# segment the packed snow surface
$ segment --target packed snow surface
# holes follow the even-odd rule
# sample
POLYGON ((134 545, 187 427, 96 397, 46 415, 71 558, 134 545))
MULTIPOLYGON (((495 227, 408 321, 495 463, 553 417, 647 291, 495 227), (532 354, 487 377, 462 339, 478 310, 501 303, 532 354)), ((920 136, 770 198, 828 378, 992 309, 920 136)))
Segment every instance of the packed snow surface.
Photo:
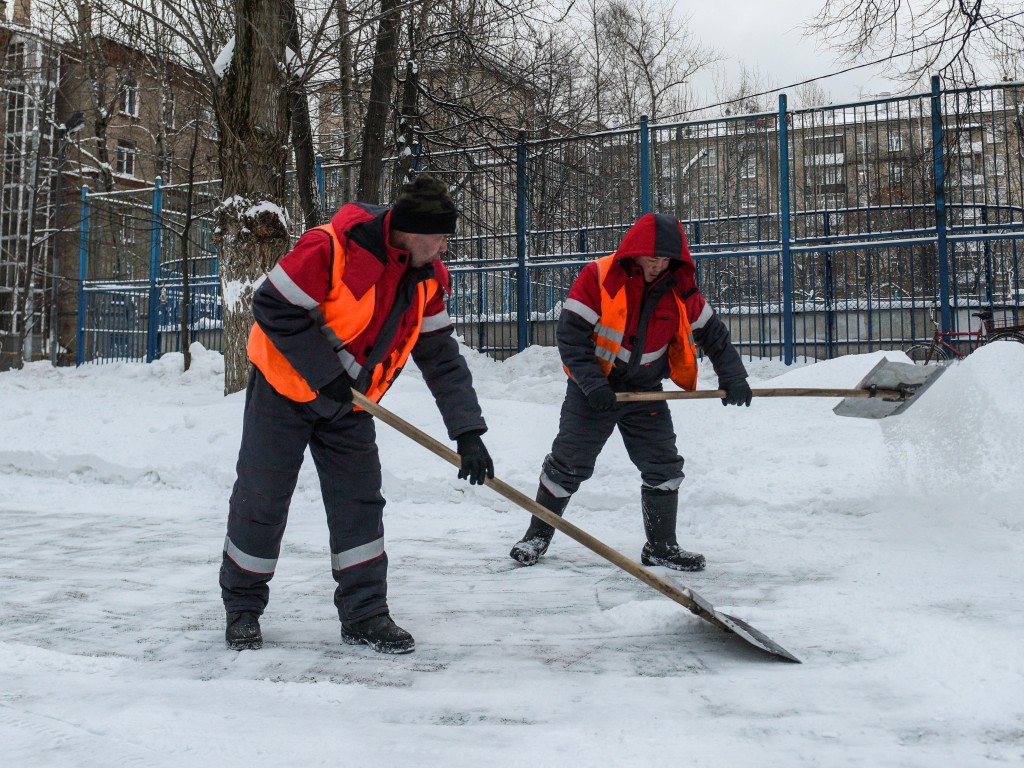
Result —
MULTIPOLYGON (((303 466, 263 628, 265 648, 238 653, 225 649, 217 574, 242 420, 243 394, 222 397, 223 359, 196 346, 188 373, 179 354, 154 362, 55 369, 41 362, 0 376, 0 764, 9 767, 437 766, 921 766, 1019 765, 1024 759, 1024 485, 1022 470, 1024 345, 1001 343, 982 348, 947 371, 902 414, 878 421, 836 416, 834 398, 757 398, 748 410, 706 400, 671 402, 687 476, 681 491, 680 544, 707 555, 708 569, 695 575, 654 570, 755 627, 803 661, 791 665, 719 630, 562 534, 537 566, 521 567, 507 556, 530 516, 494 491, 457 480, 456 469, 382 422, 377 427, 383 465, 390 606, 395 619, 417 637, 416 653, 392 658, 340 643, 324 513, 311 460, 303 466)), ((502 363, 466 350, 490 428, 484 438, 501 479, 531 495, 555 431, 565 383, 554 349, 534 347, 502 363)), ((629 558, 638 558, 643 541, 637 474, 616 434, 600 457, 597 473, 572 500, 566 518, 629 558)), ((907 362, 897 351, 785 366, 777 361, 748 361, 754 387, 854 387, 882 357, 907 362)), ((443 441, 442 421, 418 372, 411 365, 382 405, 443 441)), ((699 386, 717 386, 708 365, 699 386)))

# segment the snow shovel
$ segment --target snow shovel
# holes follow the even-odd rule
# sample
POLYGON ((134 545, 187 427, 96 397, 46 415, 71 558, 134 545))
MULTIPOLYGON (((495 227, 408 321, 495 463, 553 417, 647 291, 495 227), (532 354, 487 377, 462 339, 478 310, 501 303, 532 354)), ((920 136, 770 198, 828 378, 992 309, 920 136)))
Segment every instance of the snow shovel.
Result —
MULTIPOLYGON (((907 363, 893 362, 883 358, 854 389, 803 388, 752 389, 753 397, 819 397, 844 398, 833 410, 837 415, 878 419, 901 413, 918 399, 923 391, 929 387, 946 368, 942 366, 921 366, 907 363)), ((726 396, 725 390, 621 392, 616 395, 619 402, 685 399, 720 399, 726 396)))
MULTIPOLYGON (((521 492, 496 477, 486 479, 485 484, 506 498, 541 519, 618 567, 685 607, 699 617, 724 630, 735 634, 756 647, 788 661, 801 663, 796 657, 759 631, 740 619, 718 611, 708 602, 691 589, 677 586, 631 560, 574 525, 564 520, 521 492)), ((461 467, 460 458, 456 452, 353 389, 353 402, 360 407, 455 466, 461 467)))

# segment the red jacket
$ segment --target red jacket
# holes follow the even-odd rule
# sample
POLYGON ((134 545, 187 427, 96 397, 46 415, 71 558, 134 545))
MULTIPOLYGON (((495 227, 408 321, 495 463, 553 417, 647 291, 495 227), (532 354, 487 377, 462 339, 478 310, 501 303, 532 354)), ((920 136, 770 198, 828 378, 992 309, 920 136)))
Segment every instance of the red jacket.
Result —
POLYGON ((390 210, 377 206, 345 204, 333 218, 330 225, 339 243, 337 250, 329 233, 319 228, 303 233, 292 250, 281 259, 254 294, 253 311, 257 324, 250 336, 250 358, 280 394, 302 403, 314 400, 319 389, 344 373, 354 380, 356 389, 378 399, 398 374, 411 344, 411 354, 434 394, 452 438, 468 431, 485 429, 469 371, 457 345, 444 300, 450 282, 447 270, 438 258, 424 268, 412 268, 409 254, 392 246, 387 235, 390 210))
POLYGON ((670 375, 668 348, 680 329, 679 305, 685 306, 694 341, 710 358, 721 383, 746 378, 745 368, 730 340, 728 331, 698 290, 695 278, 695 267, 680 222, 673 217, 662 214, 646 214, 629 229, 614 254, 614 264, 609 268, 604 281, 604 289, 613 295, 621 291, 625 293, 627 312, 620 358, 606 377, 596 356, 593 336, 601 314, 602 288, 597 260, 586 265, 571 288, 560 317, 557 340, 563 363, 586 394, 608 382, 618 391, 640 391, 660 388, 662 381, 670 375), (641 269, 633 259, 641 256, 661 256, 670 258, 669 268, 650 285, 645 283, 641 269))

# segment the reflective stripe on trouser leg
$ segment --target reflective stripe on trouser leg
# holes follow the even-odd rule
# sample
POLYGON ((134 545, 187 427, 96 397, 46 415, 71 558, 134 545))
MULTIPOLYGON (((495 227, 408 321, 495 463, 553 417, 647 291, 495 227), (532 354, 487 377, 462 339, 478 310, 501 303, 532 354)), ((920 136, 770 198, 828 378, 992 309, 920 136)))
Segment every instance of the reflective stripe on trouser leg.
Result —
POLYGON ((684 477, 683 469, 684 461, 677 451, 676 440, 668 404, 664 401, 626 403, 620 407, 619 430, 631 461, 640 472, 643 483, 647 487, 664 491, 672 491, 679 489, 684 477))
POLYGON ((326 424, 319 424, 310 442, 310 451, 316 464, 329 527, 332 558, 332 573, 338 585, 335 591, 335 603, 342 621, 347 624, 387 612, 387 556, 384 549, 383 511, 385 502, 381 492, 381 467, 375 439, 375 427, 372 417, 367 412, 357 411, 326 424))
POLYGON ((226 610, 263 612, 269 599, 269 585, 279 555, 290 503, 309 437, 312 432, 314 417, 306 408, 279 395, 259 372, 253 369, 247 386, 241 445, 236 469, 237 477, 230 499, 227 534, 220 573, 220 585, 226 610))
POLYGON ((566 395, 561 408, 559 428, 550 452, 544 461, 540 481, 549 492, 558 497, 575 493, 581 484, 593 475, 597 458, 616 424, 618 411, 599 412, 590 407, 581 389, 574 381, 570 380, 567 385, 566 395))

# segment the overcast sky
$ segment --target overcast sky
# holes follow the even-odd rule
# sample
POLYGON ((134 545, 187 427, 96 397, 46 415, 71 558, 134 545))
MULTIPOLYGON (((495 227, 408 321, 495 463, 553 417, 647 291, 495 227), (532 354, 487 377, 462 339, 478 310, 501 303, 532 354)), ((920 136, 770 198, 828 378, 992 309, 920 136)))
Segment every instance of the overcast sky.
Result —
MULTIPOLYGON (((756 70, 776 88, 845 69, 851 65, 836 61, 833 53, 817 39, 805 36, 801 26, 815 18, 825 0, 789 0, 785 3, 766 3, 761 0, 715 0, 715 2, 697 2, 677 5, 677 11, 691 15, 691 27, 696 39, 719 50, 726 58, 719 66, 728 74, 730 83, 737 79, 741 63, 749 70, 756 70)), ((854 101, 888 91, 898 92, 899 87, 876 75, 876 66, 821 80, 821 84, 835 103, 854 101)), ((700 103, 715 103, 714 81, 709 74, 696 80, 694 85, 704 96, 700 103)))

